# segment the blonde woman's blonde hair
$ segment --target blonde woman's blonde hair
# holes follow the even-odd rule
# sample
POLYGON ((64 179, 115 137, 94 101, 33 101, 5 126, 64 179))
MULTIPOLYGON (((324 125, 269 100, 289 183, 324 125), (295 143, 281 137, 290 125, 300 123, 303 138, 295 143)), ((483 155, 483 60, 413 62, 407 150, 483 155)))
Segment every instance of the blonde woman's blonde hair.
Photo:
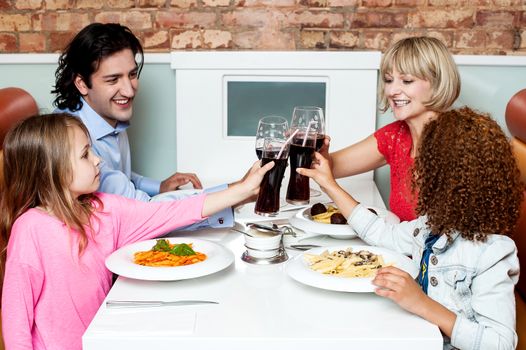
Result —
POLYGON ((380 77, 379 90, 380 108, 384 113, 389 107, 389 103, 384 91, 385 85, 385 74, 391 74, 395 68, 400 74, 409 74, 418 78, 429 82, 432 90, 432 94, 429 100, 423 104, 429 109, 438 112, 446 111, 451 107, 459 95, 461 86, 459 73, 452 56, 445 45, 438 39, 430 37, 412 37, 402 39, 389 48, 383 55, 380 67, 380 77))

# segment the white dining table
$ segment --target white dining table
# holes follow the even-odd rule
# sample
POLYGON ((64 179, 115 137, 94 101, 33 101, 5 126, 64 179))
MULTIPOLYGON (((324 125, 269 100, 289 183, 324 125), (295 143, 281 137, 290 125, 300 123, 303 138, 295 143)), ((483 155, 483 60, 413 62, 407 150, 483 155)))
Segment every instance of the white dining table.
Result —
MULTIPOLYGON (((241 260, 244 250, 244 238, 241 233, 231 230, 206 229, 192 232, 178 232, 175 236, 204 239, 221 244, 234 254, 234 262, 224 270, 197 278, 175 281, 148 281, 119 277, 105 300, 212 300, 219 304, 176 306, 133 309, 110 309, 103 303, 82 338, 83 350, 125 349, 129 350, 160 349, 300 349, 305 350, 336 349, 420 349, 435 350, 442 349, 443 340, 438 327, 406 311, 390 300, 371 293, 340 292, 303 285, 287 275, 287 266, 300 251, 286 249, 289 259, 283 263, 267 265, 250 264, 241 260)), ((348 190, 359 200, 371 206, 386 208, 373 181, 358 181, 348 186, 348 190)), ((352 245, 364 245, 360 239, 340 240, 323 235, 309 238, 301 242, 327 246, 347 244, 352 245)), ((236 221, 242 223, 259 217, 252 215, 253 206, 249 204, 236 212, 236 221)), ((280 221, 295 213, 291 211, 280 214, 280 221)))

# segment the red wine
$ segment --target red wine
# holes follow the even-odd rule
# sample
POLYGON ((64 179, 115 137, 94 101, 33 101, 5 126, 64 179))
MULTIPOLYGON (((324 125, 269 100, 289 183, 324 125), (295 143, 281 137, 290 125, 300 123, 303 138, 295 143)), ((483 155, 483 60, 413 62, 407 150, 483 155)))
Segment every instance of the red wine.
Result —
POLYGON ((259 160, 260 159, 261 161, 263 150, 262 148, 257 148, 256 150, 256 154, 259 160))
POLYGON ((324 143, 325 135, 321 134, 317 134, 316 145, 316 151, 318 152, 320 150, 324 143))
POLYGON ((275 162, 274 167, 265 174, 260 186, 260 190, 258 196, 255 207, 255 213, 263 215, 274 215, 279 212, 280 202, 280 192, 281 184, 287 164, 287 158, 283 159, 278 159, 262 158, 262 165, 264 165, 271 161, 275 162))
POLYGON ((307 204, 310 198, 309 179, 308 177, 301 175, 296 172, 296 168, 310 168, 312 161, 314 151, 314 147, 303 147, 300 145, 303 139, 297 139, 295 138, 289 152, 291 167, 290 178, 288 186, 286 200, 293 204, 307 204))

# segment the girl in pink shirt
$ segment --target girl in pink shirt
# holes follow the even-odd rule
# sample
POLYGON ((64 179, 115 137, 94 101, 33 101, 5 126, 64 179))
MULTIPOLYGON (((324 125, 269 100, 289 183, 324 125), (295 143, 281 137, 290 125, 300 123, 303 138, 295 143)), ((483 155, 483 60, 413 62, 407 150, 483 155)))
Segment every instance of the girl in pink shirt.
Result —
POLYGON ((104 265, 105 258, 118 248, 134 242, 157 237, 175 228, 192 224, 218 211, 244 200, 257 193, 263 175, 271 168, 273 163, 260 167, 257 162, 243 180, 223 191, 170 202, 141 202, 109 194, 95 192, 99 185, 99 159, 91 152, 87 130, 80 120, 67 114, 52 114, 29 118, 13 129, 4 140, 4 156, 5 189, 1 199, 2 215, 0 225, 2 244, 8 241, 2 300, 2 321, 4 339, 7 349, 81 349, 81 337, 111 287, 112 274, 104 265))

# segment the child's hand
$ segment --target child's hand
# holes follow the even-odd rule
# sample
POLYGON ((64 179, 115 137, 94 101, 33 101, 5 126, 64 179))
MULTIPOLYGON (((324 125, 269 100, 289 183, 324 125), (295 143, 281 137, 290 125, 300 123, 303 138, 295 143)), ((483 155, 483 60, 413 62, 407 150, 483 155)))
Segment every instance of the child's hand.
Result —
POLYGON ((422 309, 423 305, 428 297, 414 279, 406 272, 392 266, 388 266, 380 269, 371 283, 381 288, 375 290, 376 294, 390 299, 397 303, 399 306, 412 313, 416 313, 422 309))
POLYGON ((300 168, 296 169, 299 174, 307 176, 315 180, 320 186, 324 192, 328 192, 326 190, 332 186, 338 186, 335 180, 328 160, 322 156, 323 155, 315 151, 314 155, 314 159, 312 164, 311 169, 300 168))
POLYGON ((266 164, 262 167, 260 161, 256 161, 246 174, 242 178, 239 183, 242 186, 250 193, 250 197, 257 196, 259 191, 260 184, 266 172, 272 168, 275 164, 273 161, 266 164))
POLYGON ((205 199, 201 215, 205 217, 209 216, 225 208, 247 202, 258 195, 260 184, 266 172, 274 166, 274 162, 270 162, 261 168, 260 161, 257 161, 239 182, 229 184, 227 189, 222 191, 212 193, 208 193, 205 199))

